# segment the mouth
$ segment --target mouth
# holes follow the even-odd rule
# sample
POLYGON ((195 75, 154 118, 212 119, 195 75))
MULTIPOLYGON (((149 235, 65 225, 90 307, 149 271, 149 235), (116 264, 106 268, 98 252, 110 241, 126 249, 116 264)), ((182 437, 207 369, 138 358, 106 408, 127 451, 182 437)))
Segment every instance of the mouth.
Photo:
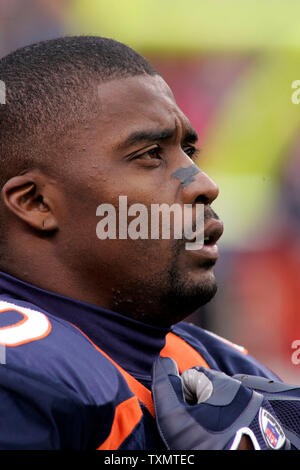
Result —
POLYGON ((209 219, 206 223, 204 228, 204 232, 203 245, 197 249, 197 237, 191 242, 195 244, 195 249, 189 249, 189 253, 203 259, 209 259, 215 263, 217 261, 219 254, 217 243, 223 233, 224 229, 223 223, 217 219, 209 219))
POLYGON ((224 228, 223 224, 220 220, 214 219, 210 219, 207 223, 204 229, 204 246, 211 246, 215 245, 222 235, 224 230, 224 228))

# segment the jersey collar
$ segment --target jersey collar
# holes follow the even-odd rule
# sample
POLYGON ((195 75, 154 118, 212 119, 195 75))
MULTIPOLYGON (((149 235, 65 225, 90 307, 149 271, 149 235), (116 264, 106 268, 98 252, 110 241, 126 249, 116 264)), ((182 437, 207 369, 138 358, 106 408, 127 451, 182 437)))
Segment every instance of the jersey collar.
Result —
POLYGON ((84 333, 101 349, 129 373, 142 380, 149 381, 153 362, 165 344, 165 336, 171 329, 155 327, 132 319, 112 311, 65 296, 48 291, 27 283, 4 272, 0 272, 0 295, 8 296, 12 299, 22 300, 28 302, 41 309, 78 327, 84 333))

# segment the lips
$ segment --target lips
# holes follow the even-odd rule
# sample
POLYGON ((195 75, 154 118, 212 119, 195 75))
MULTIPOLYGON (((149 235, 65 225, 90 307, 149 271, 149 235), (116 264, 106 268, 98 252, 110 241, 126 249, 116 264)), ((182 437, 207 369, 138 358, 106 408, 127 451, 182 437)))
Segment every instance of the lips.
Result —
POLYGON ((221 236, 222 236, 224 229, 223 223, 219 220, 215 219, 209 219, 211 220, 207 221, 204 230, 204 245, 215 245, 221 236))
MULTIPOLYGON (((224 228, 223 223, 219 220, 214 218, 210 218, 206 223, 204 229, 203 239, 204 241, 204 245, 215 245, 221 236, 222 236, 224 228)), ((201 239, 202 231, 201 233, 197 233, 194 238, 189 242, 194 243, 197 239, 201 239)))
POLYGON ((194 238, 194 249, 193 246, 193 242, 189 246, 188 250, 190 255, 202 260, 201 262, 207 262, 209 259, 209 262, 214 264, 217 261, 219 253, 218 250, 217 241, 219 240, 223 233, 224 228, 223 224, 220 220, 213 218, 206 220, 204 231, 204 244, 198 248, 196 243, 197 237, 194 238))

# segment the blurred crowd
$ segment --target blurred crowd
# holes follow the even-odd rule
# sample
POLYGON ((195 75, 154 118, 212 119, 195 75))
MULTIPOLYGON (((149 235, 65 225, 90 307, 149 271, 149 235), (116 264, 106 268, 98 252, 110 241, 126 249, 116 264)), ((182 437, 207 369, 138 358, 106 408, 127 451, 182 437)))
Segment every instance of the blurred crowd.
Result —
POLYGON ((22 46, 62 35, 64 31, 64 21, 66 9, 69 1, 59 0, 0 0, 0 57, 22 46))

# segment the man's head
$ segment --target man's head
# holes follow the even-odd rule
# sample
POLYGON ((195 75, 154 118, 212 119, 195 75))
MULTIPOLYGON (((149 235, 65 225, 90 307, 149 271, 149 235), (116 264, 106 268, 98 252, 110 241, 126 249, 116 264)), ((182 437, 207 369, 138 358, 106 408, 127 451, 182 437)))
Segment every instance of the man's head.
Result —
POLYGON ((108 308, 150 323, 166 326, 183 318, 212 297, 217 289, 212 267, 218 258, 215 243, 223 229, 210 207, 219 190, 203 171, 183 182, 173 177, 178 169, 189 167, 195 154, 196 134, 183 112, 179 109, 167 84, 146 60, 130 48, 113 40, 96 37, 73 37, 49 41, 21 49, 0 61, 0 80, 5 82, 7 93, 6 105, 0 105, 0 157, 2 194, 0 212, 1 229, 3 233, 0 264, 2 269, 38 286, 108 308), (126 196, 128 206, 138 202, 150 209, 151 204, 190 204, 193 215, 197 202, 205 205, 206 234, 211 236, 210 244, 197 251, 186 251, 184 239, 113 239, 99 240, 96 235, 96 210, 99 204, 110 204, 118 209, 120 195, 126 196))

